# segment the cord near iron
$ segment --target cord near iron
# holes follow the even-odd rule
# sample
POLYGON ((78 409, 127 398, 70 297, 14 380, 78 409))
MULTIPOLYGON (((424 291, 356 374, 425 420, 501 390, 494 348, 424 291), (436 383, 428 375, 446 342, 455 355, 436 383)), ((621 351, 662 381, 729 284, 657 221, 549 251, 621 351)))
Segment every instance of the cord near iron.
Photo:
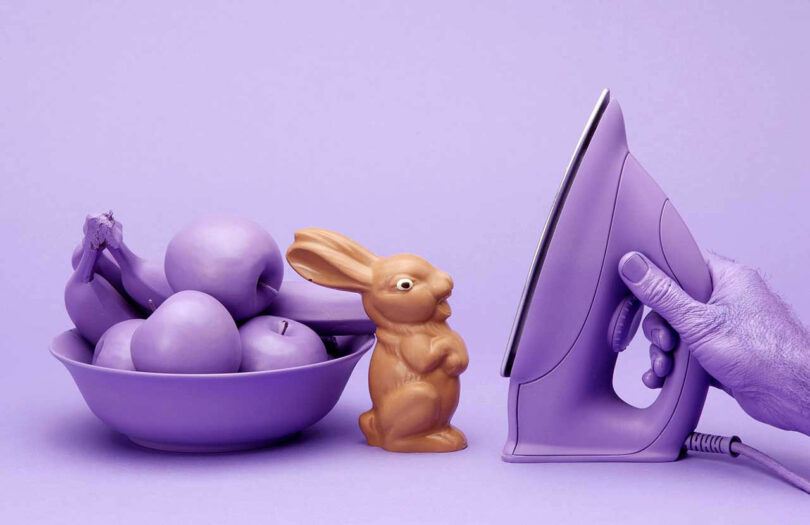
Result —
POLYGON ((722 436, 693 432, 687 438, 684 444, 685 450, 704 453, 724 454, 735 458, 741 456, 745 457, 768 469, 782 479, 810 495, 810 481, 789 469, 771 457, 756 449, 743 443, 738 436, 722 436))

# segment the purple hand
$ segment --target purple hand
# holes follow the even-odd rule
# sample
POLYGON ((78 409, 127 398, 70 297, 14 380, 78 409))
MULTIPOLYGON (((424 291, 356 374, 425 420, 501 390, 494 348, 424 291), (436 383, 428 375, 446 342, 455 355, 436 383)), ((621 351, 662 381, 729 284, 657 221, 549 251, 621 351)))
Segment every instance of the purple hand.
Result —
POLYGON ((810 436, 810 334, 785 303, 771 290, 756 271, 714 254, 706 254, 714 290, 707 305, 695 301, 647 258, 636 252, 630 252, 620 260, 620 275, 634 295, 653 310, 644 320, 643 331, 652 344, 650 350, 652 367, 642 378, 649 388, 659 388, 671 370, 672 360, 669 352, 675 347, 678 335, 687 344, 692 354, 720 387, 732 396, 749 415, 758 420, 786 430, 796 430, 810 436))

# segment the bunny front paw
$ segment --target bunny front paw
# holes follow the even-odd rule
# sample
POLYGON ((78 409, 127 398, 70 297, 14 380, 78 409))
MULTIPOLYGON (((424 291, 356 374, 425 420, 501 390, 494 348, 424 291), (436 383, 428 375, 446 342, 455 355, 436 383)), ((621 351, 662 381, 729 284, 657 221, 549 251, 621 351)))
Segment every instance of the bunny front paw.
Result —
POLYGON ((465 352, 462 356, 462 352, 451 352, 445 359, 442 365, 443 371, 452 377, 456 377, 462 374, 466 369, 468 365, 468 359, 465 352))
POLYGON ((445 356, 443 352, 443 348, 435 343, 439 338, 432 339, 424 334, 413 334, 406 338, 401 342, 400 351, 403 358, 408 367, 418 374, 428 374, 437 368, 442 362, 445 356))
POLYGON ((432 351, 437 355, 442 357, 441 367, 444 372, 453 377, 459 376, 465 371, 469 363, 469 359, 464 342, 461 338, 454 334, 452 335, 435 338, 431 347, 432 351))

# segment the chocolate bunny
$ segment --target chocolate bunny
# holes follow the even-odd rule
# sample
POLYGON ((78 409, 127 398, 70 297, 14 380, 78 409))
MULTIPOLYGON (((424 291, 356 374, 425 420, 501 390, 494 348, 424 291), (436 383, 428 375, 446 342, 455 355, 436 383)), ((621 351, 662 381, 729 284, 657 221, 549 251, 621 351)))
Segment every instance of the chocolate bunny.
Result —
POLYGON ((360 293, 366 313, 377 326, 377 343, 372 355, 369 371, 369 388, 373 407, 360 416, 360 425, 369 445, 396 452, 449 452, 466 448, 466 438, 461 431, 449 424, 459 400, 459 376, 468 366, 468 356, 463 339, 445 322, 451 313, 447 300, 453 288, 453 280, 421 257, 405 254, 381 258, 345 236, 327 230, 311 228, 296 231, 295 241, 287 251, 287 262, 304 278, 323 286, 360 293))

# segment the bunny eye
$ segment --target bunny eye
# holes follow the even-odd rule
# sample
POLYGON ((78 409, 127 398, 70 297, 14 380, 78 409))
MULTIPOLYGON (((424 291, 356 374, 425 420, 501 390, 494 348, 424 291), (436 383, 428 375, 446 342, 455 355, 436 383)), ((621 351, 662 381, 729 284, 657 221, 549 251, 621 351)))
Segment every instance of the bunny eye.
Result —
POLYGON ((407 278, 402 278, 404 279, 399 279, 396 284, 396 288, 401 291, 407 291, 411 289, 414 285, 413 281, 412 280, 407 278))

